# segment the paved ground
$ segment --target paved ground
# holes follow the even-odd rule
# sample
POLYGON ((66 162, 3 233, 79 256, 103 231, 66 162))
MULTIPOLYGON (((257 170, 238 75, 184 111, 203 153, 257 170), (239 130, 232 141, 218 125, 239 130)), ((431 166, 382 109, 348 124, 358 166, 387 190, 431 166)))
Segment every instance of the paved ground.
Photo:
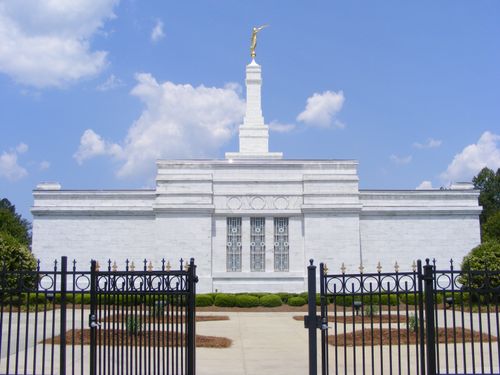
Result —
MULTIPOLYGON (((308 366, 308 351, 307 332, 302 321, 293 320, 293 316, 305 314, 300 312, 200 312, 199 315, 227 315, 231 320, 221 321, 198 322, 197 327, 197 334, 228 337, 234 342, 230 348, 219 349, 197 348, 197 374, 202 375, 282 375, 307 374, 308 366)), ((366 373, 371 373, 372 359, 376 374, 380 373, 380 368, 384 368, 384 373, 389 373, 389 362, 393 364, 393 373, 406 373, 417 374, 417 346, 403 347, 375 346, 371 353, 371 348, 367 347, 364 354, 362 348, 348 348, 347 352, 329 345, 330 373, 335 374, 336 367, 340 374, 354 374, 354 362, 358 373, 362 373, 362 366, 365 366, 366 373)), ((479 361, 481 350, 485 353, 484 357, 488 359, 490 351, 493 359, 494 367, 491 372, 499 374, 499 342, 493 342, 490 348, 485 344, 482 349, 478 344, 457 345, 455 353, 452 346, 447 354, 444 345, 440 345, 439 353, 441 368, 445 366, 447 356, 451 367, 450 372, 454 372, 452 359, 457 358, 459 362, 458 372, 464 372, 461 366, 462 360, 465 356, 469 367, 472 361, 471 354, 473 349, 476 355, 475 366, 479 374, 482 365, 479 361)), ((30 334, 27 343, 24 339, 25 332, 23 328, 18 332, 11 332, 9 363, 12 370, 16 359, 15 351, 20 362, 17 370, 22 371, 24 359, 28 357, 28 365, 32 360, 33 348, 35 344, 30 334), (19 347, 14 340, 15 336, 19 336, 19 347)), ((75 353, 67 353, 72 362, 78 370, 83 357, 84 373, 88 373, 88 346, 77 346, 75 353)), ((3 319, 0 362, 0 374, 5 370, 7 346, 8 319, 3 319)), ((58 346, 56 344, 53 353, 49 345, 46 349, 46 373, 51 373, 50 364, 55 363, 55 370, 57 374, 58 346)), ((52 321, 59 322, 59 311, 47 315, 47 336, 51 335, 52 321)), ((76 327, 80 326, 81 316, 86 320, 89 312, 85 311, 82 315, 75 316, 76 327)), ((41 365, 42 351, 38 343, 37 368, 41 365)), ((33 313, 29 318, 21 314, 23 324, 27 320, 34 325, 33 313)), ((43 335, 43 330, 39 327, 37 343, 43 335)), ((496 323, 496 316, 490 314, 491 322, 496 323)), ((476 314, 474 318, 474 328, 478 327, 476 314)), ((489 370, 488 363, 484 363, 485 371, 489 370)), ((13 317, 12 324, 18 318, 13 317)), ((54 335, 59 333, 56 327, 54 335)), ((466 321, 465 327, 471 323, 466 321)), ((72 324, 70 319, 68 329, 72 324)), ((33 327, 28 331, 33 333, 33 327)), ((484 315, 483 322, 487 320, 484 315)))

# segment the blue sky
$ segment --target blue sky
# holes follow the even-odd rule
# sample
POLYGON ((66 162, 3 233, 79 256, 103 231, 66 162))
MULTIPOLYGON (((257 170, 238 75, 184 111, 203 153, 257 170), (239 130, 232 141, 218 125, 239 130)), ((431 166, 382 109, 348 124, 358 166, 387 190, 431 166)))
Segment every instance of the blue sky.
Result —
POLYGON ((266 122, 272 125, 270 148, 292 159, 359 159, 360 187, 366 189, 410 189, 446 186, 453 181, 467 181, 484 166, 500 168, 500 1, 376 1, 271 1, 191 1, 77 0, 70 1, 16 0, 0 2, 0 196, 9 198, 26 218, 31 219, 32 189, 41 181, 57 181, 66 189, 146 188, 154 185, 154 159, 159 158, 223 158, 226 151, 237 151, 237 127, 242 117, 245 65, 249 63, 249 41, 252 25, 271 24, 259 36, 256 60, 263 68, 263 109, 266 122))

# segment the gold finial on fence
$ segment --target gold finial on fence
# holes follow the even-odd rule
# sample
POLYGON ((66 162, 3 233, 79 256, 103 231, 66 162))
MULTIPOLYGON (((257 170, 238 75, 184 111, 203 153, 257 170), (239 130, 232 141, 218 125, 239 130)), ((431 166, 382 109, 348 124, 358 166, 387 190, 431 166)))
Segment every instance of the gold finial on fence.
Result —
POLYGON ((381 273, 382 269, 382 267, 380 261, 379 261, 376 268, 378 273, 381 273))
POLYGON ((98 273, 100 269, 100 265, 98 261, 96 261, 96 270, 98 273))
POLYGON ((133 271, 135 271, 135 265, 134 261, 132 261, 130 266, 130 270, 133 271))
POLYGON ((346 268, 344 263, 343 262, 340 269, 343 275, 344 273, 345 275, 346 268))
POLYGON ((400 267, 397 261, 396 260, 394 267, 396 273, 400 271, 399 270, 400 267))
POLYGON ((328 268, 326 263, 324 263, 324 274, 326 275, 328 271, 328 268))
POLYGON ((364 268, 363 264, 361 263, 359 267, 358 268, 360 273, 363 274, 364 268))
POLYGON ((116 261, 114 261, 112 267, 112 271, 115 272, 116 272, 118 268, 117 265, 116 261))
POLYGON ((184 268, 185 271, 187 272, 189 270, 190 266, 188 262, 186 261, 184 268))
POLYGON ((412 265, 412 267, 411 265, 413 272, 416 272, 417 266, 416 262, 415 261, 414 259, 412 265))
POLYGON ((171 270, 171 266, 170 261, 167 261, 166 268, 165 266, 166 271, 170 271, 171 270))
POLYGON ((149 272, 153 271, 153 265, 151 260, 150 259, 148 266, 148 270, 149 272))

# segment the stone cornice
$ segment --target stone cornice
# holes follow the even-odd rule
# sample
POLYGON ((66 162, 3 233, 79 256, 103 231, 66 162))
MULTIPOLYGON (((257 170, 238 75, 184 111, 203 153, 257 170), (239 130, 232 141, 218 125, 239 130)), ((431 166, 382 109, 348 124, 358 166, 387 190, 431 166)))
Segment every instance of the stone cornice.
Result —
POLYGON ((141 207, 129 206, 115 207, 111 206, 103 207, 104 206, 97 207, 53 206, 55 207, 47 206, 42 207, 31 207, 31 213, 35 216, 42 216, 46 215, 55 216, 115 216, 149 216, 154 217, 153 209, 150 207, 141 207))
POLYGON ((361 212, 361 217, 376 216, 423 216, 446 215, 478 215, 482 212, 482 207, 466 207, 462 206, 458 207, 449 207, 451 206, 442 207, 438 206, 434 207, 417 207, 413 206, 403 207, 368 207, 364 206, 361 212))
POLYGON ((160 177, 163 169, 216 169, 239 168, 249 168, 270 169, 281 168, 301 170, 305 168, 312 169, 325 170, 348 170, 357 169, 358 161, 354 160, 301 160, 279 159, 231 159, 227 160, 157 160, 157 166, 160 177))
POLYGON ((309 213, 314 213, 325 214, 329 213, 340 214, 359 214, 362 209, 362 205, 354 204, 344 204, 324 205, 318 206, 320 205, 310 205, 304 204, 301 209, 304 214, 309 213))

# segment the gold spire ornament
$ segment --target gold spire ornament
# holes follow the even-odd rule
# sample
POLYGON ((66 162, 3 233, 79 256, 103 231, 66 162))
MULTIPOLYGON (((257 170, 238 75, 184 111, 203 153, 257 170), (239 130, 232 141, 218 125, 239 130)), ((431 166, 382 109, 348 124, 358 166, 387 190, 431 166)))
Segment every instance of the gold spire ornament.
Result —
POLYGON ((256 55, 256 52, 255 52, 257 44, 257 35, 260 31, 269 26, 268 24, 257 27, 253 27, 252 31, 251 42, 250 51, 251 49, 251 55, 252 59, 255 59, 256 55))

